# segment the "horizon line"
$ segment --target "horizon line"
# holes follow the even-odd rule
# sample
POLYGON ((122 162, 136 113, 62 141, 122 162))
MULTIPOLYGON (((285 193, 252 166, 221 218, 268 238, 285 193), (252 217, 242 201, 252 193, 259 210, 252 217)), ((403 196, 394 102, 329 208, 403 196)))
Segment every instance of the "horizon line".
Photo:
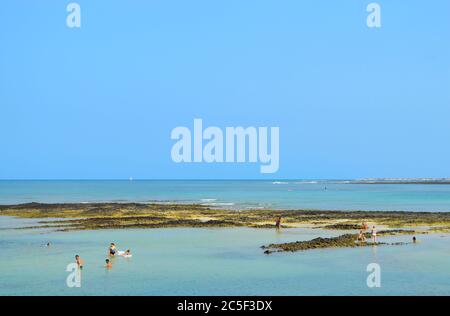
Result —
POLYGON ((135 178, 131 177, 129 178, 61 178, 41 178, 19 179, 0 179, 0 181, 131 181, 129 182, 136 181, 287 181, 310 180, 315 180, 322 181, 326 180, 337 181, 365 181, 388 180, 393 180, 397 181, 406 180, 450 180, 450 177, 381 177, 359 178, 269 178, 265 179, 251 178, 199 178, 195 179, 189 178, 135 178))

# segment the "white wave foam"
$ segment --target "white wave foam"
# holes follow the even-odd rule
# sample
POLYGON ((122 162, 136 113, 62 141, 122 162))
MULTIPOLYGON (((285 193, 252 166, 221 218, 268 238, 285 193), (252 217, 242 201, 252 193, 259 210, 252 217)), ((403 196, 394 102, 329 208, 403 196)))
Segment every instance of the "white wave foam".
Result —
POLYGON ((303 181, 299 182, 295 182, 295 184, 316 184, 319 182, 317 181, 303 181))
POLYGON ((215 202, 211 203, 203 203, 200 205, 207 206, 231 206, 235 205, 235 203, 227 202, 215 202))

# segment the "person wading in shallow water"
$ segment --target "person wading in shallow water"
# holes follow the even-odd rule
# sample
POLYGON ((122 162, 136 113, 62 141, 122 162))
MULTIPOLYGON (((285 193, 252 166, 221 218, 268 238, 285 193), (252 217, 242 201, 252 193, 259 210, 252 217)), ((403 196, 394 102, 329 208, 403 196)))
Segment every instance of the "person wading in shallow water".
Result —
POLYGON ((75 260, 79 268, 82 269, 84 264, 84 260, 79 257, 81 256, 77 255, 75 256, 75 260))
POLYGON ((110 260, 108 259, 105 260, 106 264, 105 266, 107 269, 111 269, 112 268, 112 264, 110 260))
POLYGON ((281 219, 282 219, 280 215, 276 220, 275 223, 276 228, 279 229, 281 228, 281 219))
POLYGON ((114 243, 111 243, 109 249, 109 255, 111 256, 115 256, 115 255, 117 251, 116 247, 114 243))
POLYGON ((372 240, 372 242, 375 243, 377 242, 377 233, 376 228, 374 225, 371 232, 372 240))

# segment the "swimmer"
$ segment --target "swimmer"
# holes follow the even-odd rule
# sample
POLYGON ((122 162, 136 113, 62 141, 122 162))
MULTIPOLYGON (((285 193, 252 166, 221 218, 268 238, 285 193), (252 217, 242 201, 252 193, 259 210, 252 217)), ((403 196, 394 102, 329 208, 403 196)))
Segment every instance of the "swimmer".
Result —
POLYGON ((112 268, 112 264, 110 260, 108 259, 106 259, 105 262, 106 262, 106 266, 104 266, 108 269, 111 269, 112 268))
POLYGON ((125 253, 120 254, 121 256, 126 257, 131 257, 132 255, 130 250, 129 249, 124 252, 125 253))

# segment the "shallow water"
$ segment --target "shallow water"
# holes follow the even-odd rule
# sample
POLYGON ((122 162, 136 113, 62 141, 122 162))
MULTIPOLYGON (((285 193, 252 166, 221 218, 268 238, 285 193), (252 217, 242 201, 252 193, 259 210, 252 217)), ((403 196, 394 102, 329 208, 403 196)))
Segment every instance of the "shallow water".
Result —
POLYGON ((110 202, 141 202, 164 201, 186 203, 199 203, 216 207, 243 209, 249 208, 285 209, 355 210, 394 210, 417 211, 450 211, 450 184, 358 184, 341 181, 322 180, 318 181, 295 180, 289 181, 229 181, 195 180, 189 181, 149 180, 147 181, 0 181, 0 204, 13 204, 35 202, 110 202))
MULTIPOLYGON (((11 227, 24 226, 37 221, 0 217, 0 295, 116 295, 356 295, 450 295, 450 236, 443 234, 419 235, 420 243, 415 245, 366 247, 362 248, 313 250, 304 252, 264 255, 259 246, 270 243, 310 239, 320 236, 334 236, 345 232, 304 229, 283 230, 279 233, 270 229, 230 228, 200 229, 185 228, 64 232, 50 232, 46 230, 12 230, 11 227), (81 288, 69 288, 66 284, 66 265, 72 262, 75 254, 80 254, 85 261, 85 267, 82 272, 81 288), (120 249, 131 248, 134 255, 130 260, 120 257, 113 259, 113 268, 108 271, 103 267, 108 244, 113 241, 120 249), (369 288, 366 284, 366 266, 373 262, 381 264, 381 288, 369 288), (42 245, 51 240, 52 246, 48 248, 42 245)), ((410 241, 411 236, 388 237, 379 241, 410 241)))

